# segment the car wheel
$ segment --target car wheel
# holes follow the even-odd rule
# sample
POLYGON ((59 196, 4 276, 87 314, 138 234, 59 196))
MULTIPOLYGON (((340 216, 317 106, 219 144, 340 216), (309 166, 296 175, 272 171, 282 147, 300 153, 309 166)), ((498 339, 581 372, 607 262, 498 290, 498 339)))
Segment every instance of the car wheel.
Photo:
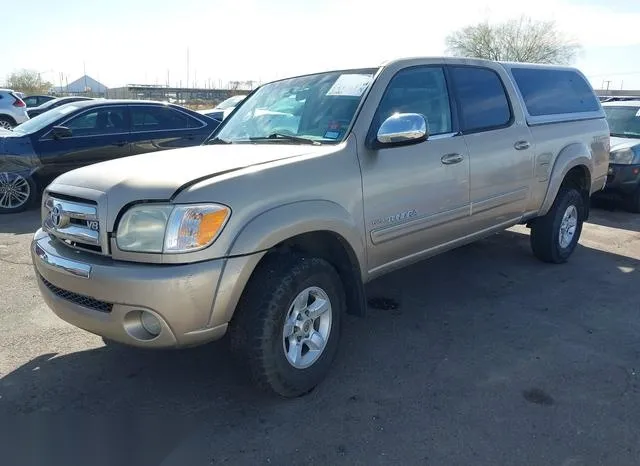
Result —
POLYGON ((0 128, 10 130, 16 126, 14 121, 8 117, 4 116, 0 116, 0 128))
POLYGON ((21 212, 30 207, 37 195, 37 186, 31 177, 22 175, 15 173, 0 172, 0 213, 16 213, 21 212))
POLYGON ((322 381, 328 372, 337 352, 341 330, 341 319, 345 305, 343 285, 334 267, 323 259, 289 254, 274 254, 259 265, 247 286, 240 301, 230 329, 232 347, 241 362, 247 367, 254 382, 261 388, 284 397, 297 397, 310 392, 322 381))
POLYGON ((532 224, 530 239, 532 249, 535 256, 542 261, 552 263, 561 263, 566 262, 575 249, 581 233, 585 210, 583 197, 576 189, 561 187, 551 208, 546 215, 535 220, 532 224))

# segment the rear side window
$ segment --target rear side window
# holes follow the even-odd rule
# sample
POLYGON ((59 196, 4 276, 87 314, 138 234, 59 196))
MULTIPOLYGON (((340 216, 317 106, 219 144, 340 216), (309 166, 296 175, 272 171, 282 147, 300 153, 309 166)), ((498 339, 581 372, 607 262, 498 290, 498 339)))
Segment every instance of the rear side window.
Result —
POLYGON ((513 68, 512 73, 516 83, 522 95, 529 114, 533 116, 554 115, 572 113, 581 113, 599 111, 600 109, 598 100, 590 86, 580 74, 571 70, 513 68))
POLYGON ((168 107, 154 106, 131 106, 132 126, 132 131, 139 131, 173 130, 190 128, 201 126, 198 122, 187 115, 168 107))
POLYGON ((512 116, 511 108, 502 82, 498 74, 487 68, 455 66, 451 68, 452 79, 460 109, 460 120, 462 132, 474 132, 491 130, 507 126, 511 122, 512 116))

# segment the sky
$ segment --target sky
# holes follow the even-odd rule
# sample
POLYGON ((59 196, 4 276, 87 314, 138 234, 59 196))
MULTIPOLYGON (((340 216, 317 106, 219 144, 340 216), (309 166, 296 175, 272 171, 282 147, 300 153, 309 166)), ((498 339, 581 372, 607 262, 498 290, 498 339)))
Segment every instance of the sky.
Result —
POLYGON ((454 30, 485 20, 497 22, 525 15, 542 20, 554 20, 561 31, 584 47, 575 65, 584 72, 596 88, 608 85, 610 89, 640 89, 640 0, 536 0, 530 3, 511 0, 456 0, 433 2, 418 0, 67 0, 58 3, 46 0, 23 0, 20 10, 31 12, 2 23, 3 37, 11 38, 12 47, 3 47, 0 53, 0 83, 13 71, 28 69, 41 72, 43 78, 60 86, 60 80, 71 82, 86 73, 109 87, 131 84, 157 84, 186 85, 188 75, 190 85, 203 87, 235 80, 267 81, 288 76, 330 69, 376 66, 387 60, 405 56, 436 56, 445 54, 445 37, 454 30))

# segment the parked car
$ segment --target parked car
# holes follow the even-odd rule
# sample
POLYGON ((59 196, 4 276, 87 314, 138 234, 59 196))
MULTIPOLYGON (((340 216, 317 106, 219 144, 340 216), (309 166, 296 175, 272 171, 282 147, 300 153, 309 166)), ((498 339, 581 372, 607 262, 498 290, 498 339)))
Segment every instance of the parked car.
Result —
POLYGON ((89 97, 75 96, 71 96, 67 97, 54 98, 36 107, 30 108, 27 111, 28 115, 32 118, 50 110, 69 103, 82 101, 93 100, 95 99, 89 97))
POLYGON ((244 95, 237 95, 229 98, 223 101, 212 109, 208 109, 199 111, 202 114, 215 119, 220 122, 228 115, 232 112, 234 108, 244 100, 248 96, 244 95))
POLYGON ((55 99, 55 96, 47 95, 29 95, 31 96, 26 96, 23 100, 28 108, 31 108, 39 106, 48 101, 55 99))
MULTIPOLYGON (((217 127, 217 123, 183 107, 155 102, 123 100, 89 100, 66 104, 35 117, 9 131, 0 134, 0 213, 10 213, 22 211, 32 204, 43 188, 57 176, 67 171, 90 164, 125 156, 201 144, 217 127)), ((147 169, 155 170, 153 162, 147 169)))
POLYGON ((601 193, 597 193, 596 197, 605 197, 614 198, 623 202, 631 212, 640 213, 640 97, 635 100, 611 101, 602 104, 605 111, 611 134, 611 149, 606 187, 601 193))
POLYGON ((26 105, 22 99, 13 91, 8 89, 0 89, 0 129, 9 130, 21 123, 29 119, 26 109, 26 105))
POLYGON ((148 348, 194 346, 230 335, 232 346, 258 385, 287 398, 307 393, 324 378, 337 352, 345 312, 362 316, 366 309, 364 283, 391 271, 519 224, 530 226, 533 255, 548 263, 565 263, 573 253, 589 213, 589 195, 603 187, 607 172, 609 132, 601 104, 583 74, 572 68, 448 58, 419 58, 392 61, 381 67, 321 73, 283 80, 261 86, 219 126, 207 145, 102 163, 63 174, 45 189, 42 207, 42 228, 33 237, 32 256, 43 299, 60 318, 113 342, 148 348), (287 117, 273 118, 274 104, 282 112, 285 98, 300 102, 287 117))

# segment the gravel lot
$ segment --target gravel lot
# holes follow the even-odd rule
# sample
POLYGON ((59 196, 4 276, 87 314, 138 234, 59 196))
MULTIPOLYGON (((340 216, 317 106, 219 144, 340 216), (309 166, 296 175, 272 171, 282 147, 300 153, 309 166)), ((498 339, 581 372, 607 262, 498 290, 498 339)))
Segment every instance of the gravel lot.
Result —
POLYGON ((536 261, 530 252, 526 228, 516 228, 385 277, 369 285, 369 297, 396 300, 397 309, 371 309, 366 319, 348 318, 341 351, 329 378, 307 397, 286 402, 255 393, 231 364, 224 342, 185 351, 152 352, 104 347, 99 338, 63 323, 46 308, 37 291, 28 253, 29 240, 38 223, 37 211, 0 218, 0 465, 108 465, 317 464, 542 465, 640 465, 640 217, 625 212, 595 209, 570 264, 549 266, 536 261))

